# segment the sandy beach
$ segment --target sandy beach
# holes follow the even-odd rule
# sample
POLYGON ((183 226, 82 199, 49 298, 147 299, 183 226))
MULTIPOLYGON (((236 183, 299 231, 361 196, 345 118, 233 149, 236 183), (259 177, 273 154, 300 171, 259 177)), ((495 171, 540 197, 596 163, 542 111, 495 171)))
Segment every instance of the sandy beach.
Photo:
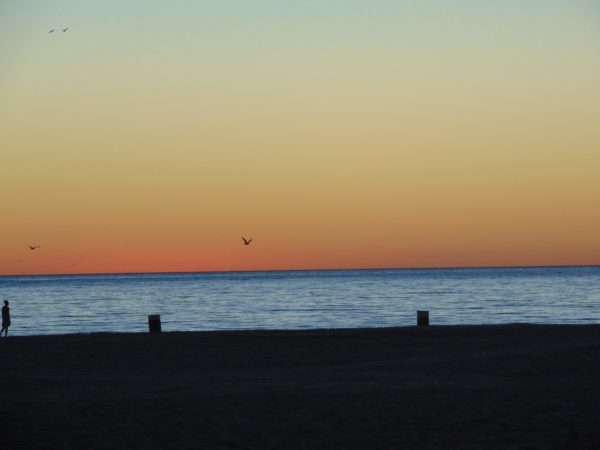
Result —
POLYGON ((600 448, 600 326, 556 326, 508 325, 342 330, 211 332, 144 334, 102 334, 18 337, 0 339, 2 403, 0 418, 2 448, 27 449, 135 449, 140 448, 175 449, 441 449, 547 449, 600 448))

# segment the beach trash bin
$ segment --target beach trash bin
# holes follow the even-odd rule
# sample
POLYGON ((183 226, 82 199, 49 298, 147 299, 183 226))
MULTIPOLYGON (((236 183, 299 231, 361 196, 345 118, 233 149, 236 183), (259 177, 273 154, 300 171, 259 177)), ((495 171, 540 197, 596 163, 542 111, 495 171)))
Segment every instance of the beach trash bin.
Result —
POLYGON ((428 326, 429 324, 429 311, 425 311, 419 310, 417 312, 417 326, 428 326))
POLYGON ((148 320, 149 332, 152 333, 160 333, 161 331, 161 326, 160 315, 148 315, 148 320))

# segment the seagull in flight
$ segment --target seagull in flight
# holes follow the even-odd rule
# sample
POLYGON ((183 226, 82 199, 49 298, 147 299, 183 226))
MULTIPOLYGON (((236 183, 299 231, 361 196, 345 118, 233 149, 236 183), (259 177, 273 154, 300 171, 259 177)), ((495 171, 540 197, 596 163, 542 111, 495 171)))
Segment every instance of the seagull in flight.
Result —
POLYGON ((51 29, 51 31, 50 29, 48 33, 52 33, 55 32, 55 29, 51 29))
POLYGON ((241 237, 242 241, 243 239, 244 245, 249 245, 252 241, 252 239, 250 239, 248 240, 243 237, 241 237))
POLYGON ((65 27, 67 28, 62 29, 62 32, 66 32, 69 28, 70 27, 65 27))
POLYGON ((41 247, 42 246, 36 246, 28 245, 28 246, 30 250, 34 250, 41 247))

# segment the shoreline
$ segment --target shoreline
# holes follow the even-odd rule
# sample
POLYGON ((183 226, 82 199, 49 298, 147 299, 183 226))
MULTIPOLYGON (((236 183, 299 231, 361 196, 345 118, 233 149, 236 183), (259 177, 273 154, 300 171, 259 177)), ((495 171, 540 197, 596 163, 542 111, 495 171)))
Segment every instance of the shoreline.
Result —
POLYGON ((600 448, 600 431, 596 425, 600 412, 600 325, 550 325, 508 324, 350 329, 225 331, 142 333, 100 333, 1 337, 0 348, 3 385, 3 442, 15 448, 106 449, 110 448, 223 449, 327 449, 466 448, 471 449, 542 448, 547 449, 600 448))
MULTIPOLYGON (((164 330, 157 335, 191 334, 208 335, 271 335, 286 334, 293 335, 314 334, 319 335, 356 333, 389 332, 397 332, 414 329, 423 330, 431 329, 446 330, 498 328, 567 328, 600 327, 600 323, 541 323, 519 322, 509 322, 498 324, 460 324, 450 325, 444 324, 440 325, 432 324, 422 327, 411 325, 388 327, 335 328, 278 329, 234 329, 212 330, 164 330)), ((9 333, 9 339, 68 337, 101 336, 123 336, 155 335, 146 331, 98 331, 50 334, 34 334, 22 335, 9 333)))

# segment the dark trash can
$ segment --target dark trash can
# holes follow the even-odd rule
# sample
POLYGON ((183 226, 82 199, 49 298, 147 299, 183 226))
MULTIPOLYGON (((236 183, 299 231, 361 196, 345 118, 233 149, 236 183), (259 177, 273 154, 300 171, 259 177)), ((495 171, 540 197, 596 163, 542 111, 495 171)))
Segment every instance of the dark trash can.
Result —
POLYGON ((417 326, 428 326, 429 324, 429 311, 417 311, 417 326))
POLYGON ((149 332, 152 333, 160 333, 161 331, 161 324, 160 315, 150 315, 148 316, 148 320, 149 332))

